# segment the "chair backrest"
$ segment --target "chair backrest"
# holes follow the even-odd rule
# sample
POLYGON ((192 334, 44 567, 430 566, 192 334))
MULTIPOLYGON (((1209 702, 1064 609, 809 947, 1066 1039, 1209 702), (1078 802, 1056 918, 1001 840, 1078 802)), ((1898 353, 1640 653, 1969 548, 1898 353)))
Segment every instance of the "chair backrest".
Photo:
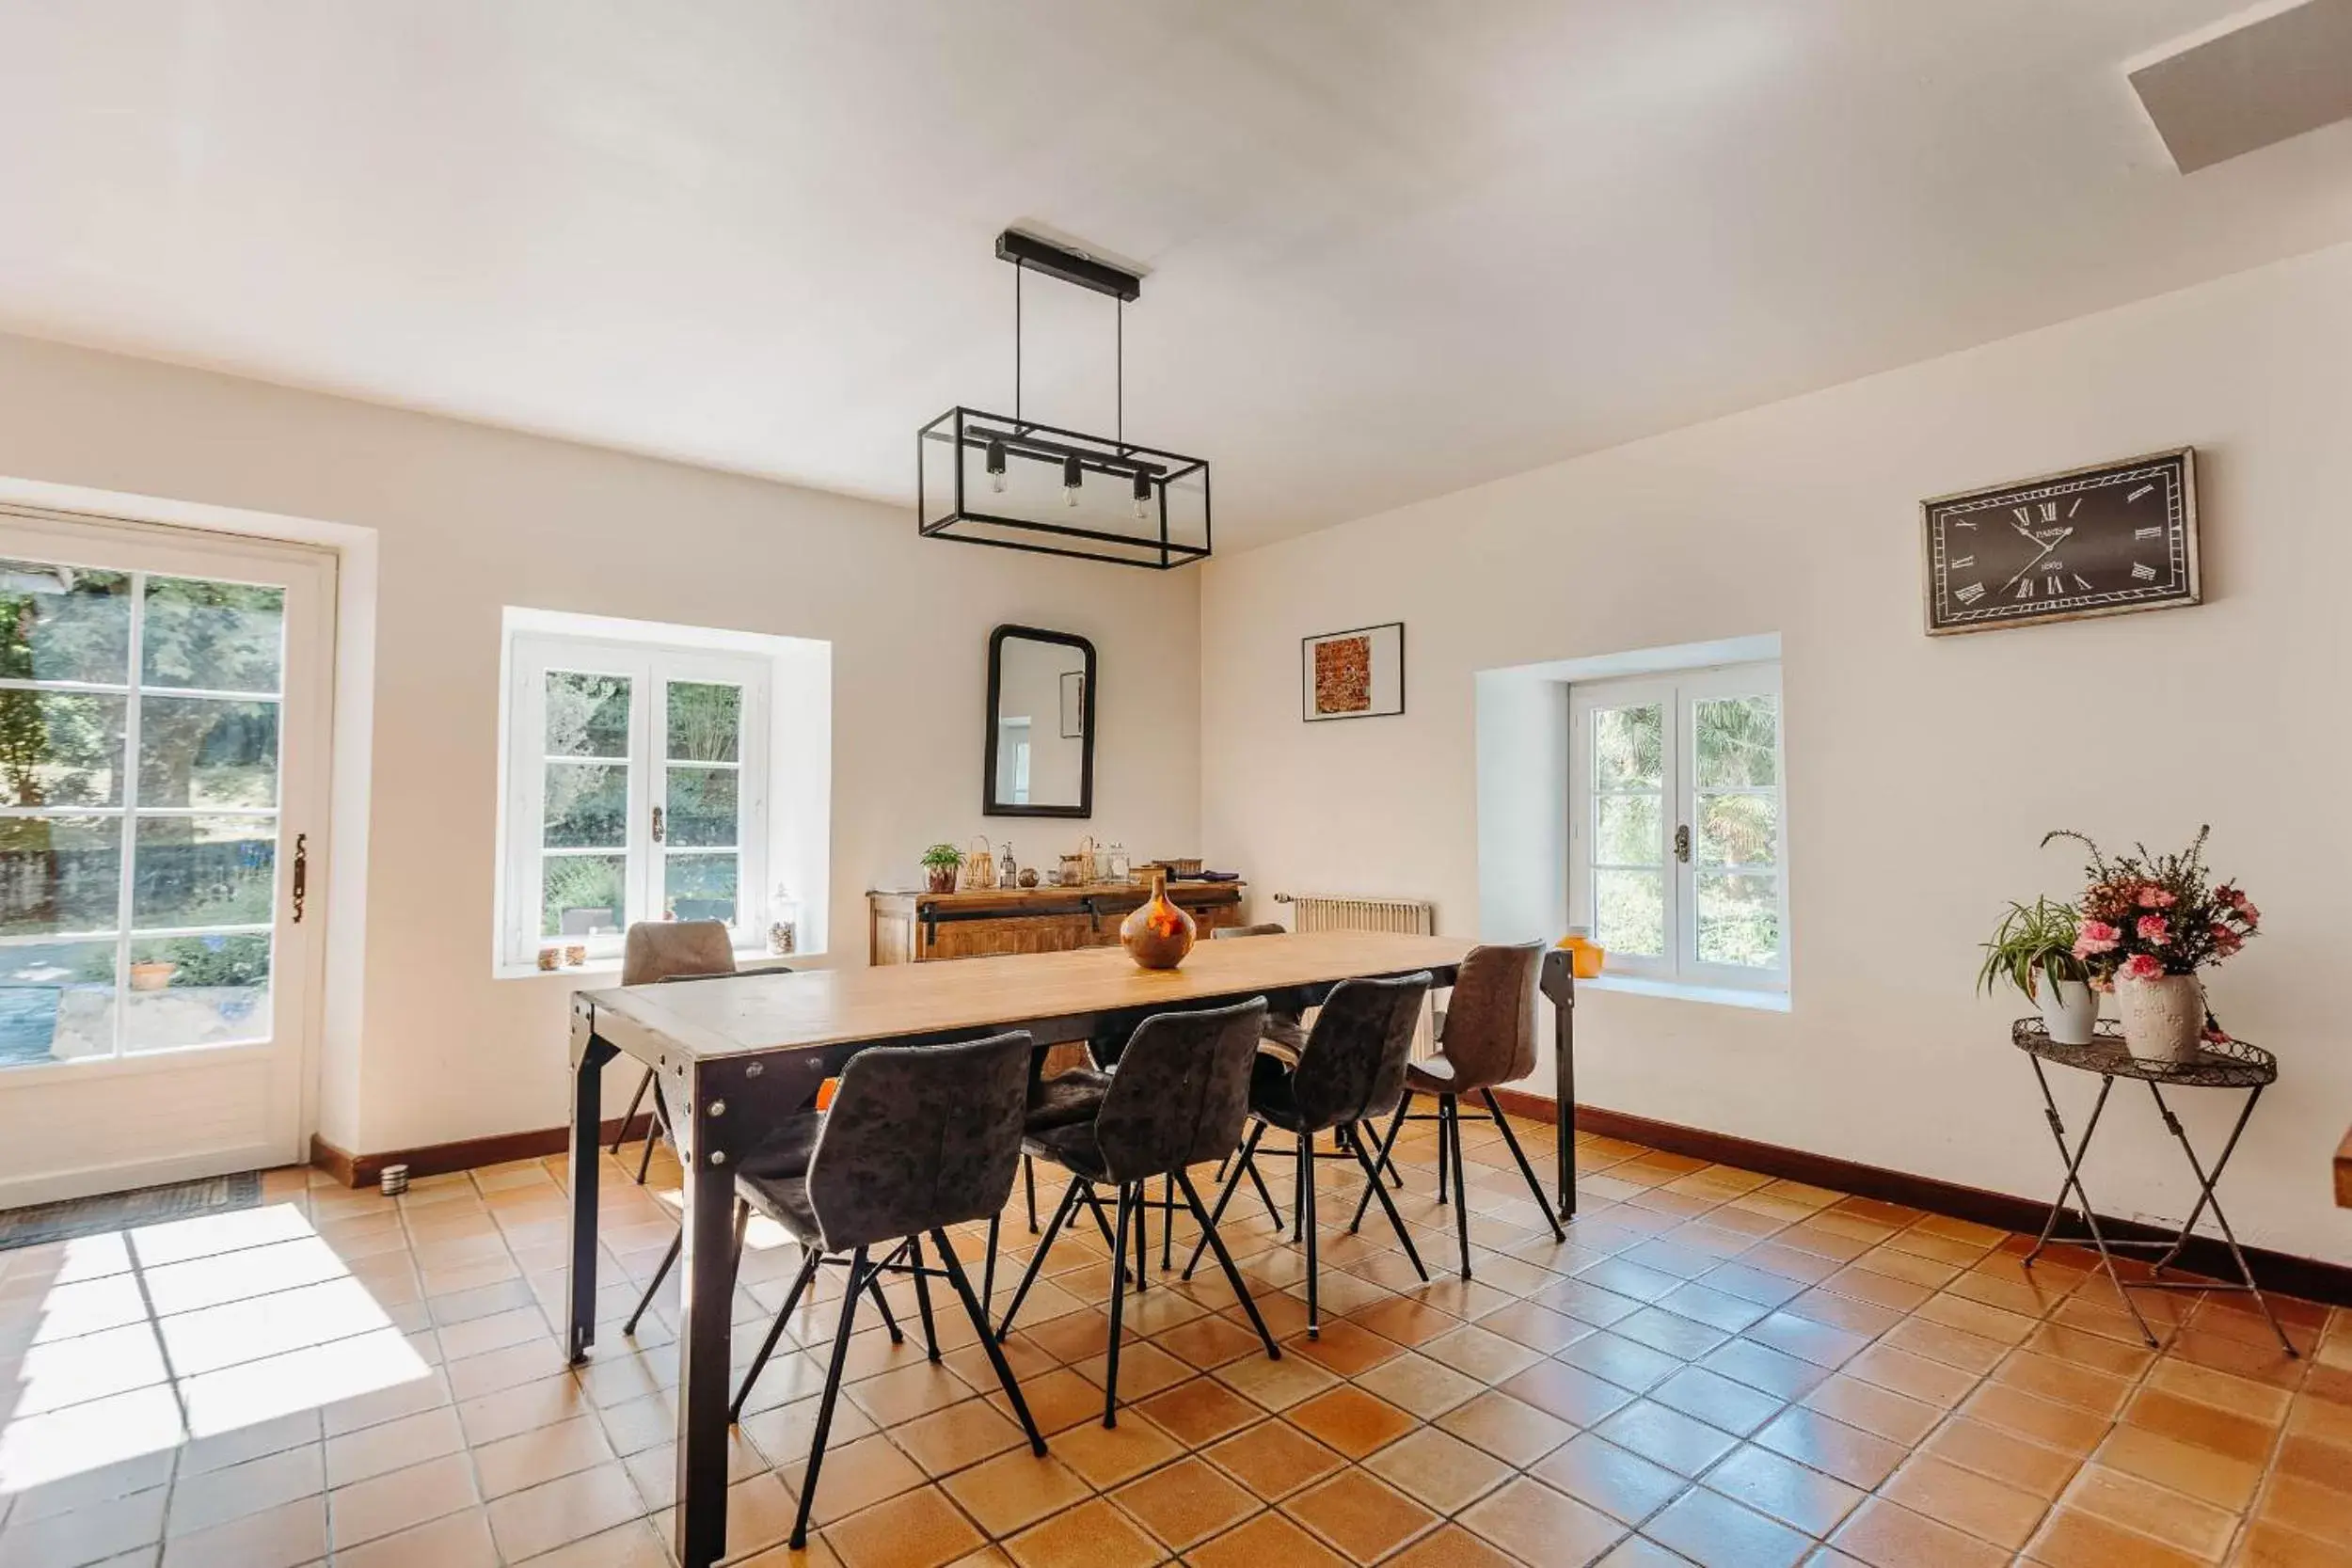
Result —
POLYGON ((1278 922, 1217 927, 1210 932, 1211 940, 1241 938, 1284 934, 1289 934, 1288 927, 1278 922))
POLYGON ((718 920, 642 922, 629 926, 625 941, 621 982, 625 986, 649 984, 679 976, 703 976, 735 973, 736 967, 728 926, 718 920))
POLYGON ((1544 949, 1540 942, 1510 945, 1484 945, 1473 948, 1463 960, 1446 1004, 1439 1040, 1447 1060, 1454 1066, 1454 1093, 1468 1093, 1512 1082, 1532 1072, 1536 1065, 1535 985, 1544 949))
POLYGON ((1391 979, 1351 979, 1336 985, 1325 999, 1299 1059, 1291 1088, 1295 1105, 1311 1131, 1389 1113, 1401 1099, 1415 1026, 1434 977, 1426 972, 1391 979))
POLYGON ((806 1193, 827 1251, 856 1247, 986 1217, 999 1210, 1009 1196, 1023 1139, 1032 1037, 1023 1030, 976 1041, 934 1046, 869 1048, 850 1057, 808 1165, 806 1193))
POLYGON ((1219 1008, 1153 1015, 1139 1025, 1121 1053, 1095 1123, 1096 1141, 1113 1180, 1123 1183, 1224 1158, 1237 1147, 1247 1117, 1250 1073, 1267 1009, 1262 998, 1219 1008))

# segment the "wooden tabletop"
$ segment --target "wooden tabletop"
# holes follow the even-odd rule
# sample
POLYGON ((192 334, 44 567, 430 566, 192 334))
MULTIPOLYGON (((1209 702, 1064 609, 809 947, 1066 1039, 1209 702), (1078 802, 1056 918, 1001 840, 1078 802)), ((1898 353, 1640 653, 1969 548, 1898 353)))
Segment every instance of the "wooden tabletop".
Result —
POLYGON ((2341 1207, 2352 1208, 2352 1130, 2348 1130, 2335 1155, 2333 1164, 2336 1203, 2341 1207))
POLYGON ((1117 947, 927 963, 747 975, 729 980, 587 990, 577 998, 599 1014, 613 1013, 660 1036, 668 1049, 691 1061, 974 1029, 1057 1017, 1207 1006, 1254 993, 1458 965, 1470 944, 1454 939, 1357 932, 1332 932, 1200 942, 1176 972, 1144 971, 1117 947))

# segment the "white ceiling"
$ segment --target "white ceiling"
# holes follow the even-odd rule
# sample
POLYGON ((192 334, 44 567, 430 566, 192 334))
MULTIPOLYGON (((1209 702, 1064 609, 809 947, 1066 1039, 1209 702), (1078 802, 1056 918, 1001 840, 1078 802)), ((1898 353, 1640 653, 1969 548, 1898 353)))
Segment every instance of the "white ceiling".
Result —
MULTIPOLYGON (((911 500, 914 426, 950 404, 1009 402, 1012 270, 991 256, 996 230, 1021 219, 1082 238, 1152 269, 1127 324, 1129 433, 1215 460, 1220 545, 1252 544, 2352 237, 2352 124, 2338 124, 2185 179, 2175 172, 2124 80, 2123 62, 2230 13, 2235 0, 0 0, 0 327, 900 500, 911 500)), ((1028 411, 1090 429, 1110 424, 1110 302, 1031 279, 1028 411)))

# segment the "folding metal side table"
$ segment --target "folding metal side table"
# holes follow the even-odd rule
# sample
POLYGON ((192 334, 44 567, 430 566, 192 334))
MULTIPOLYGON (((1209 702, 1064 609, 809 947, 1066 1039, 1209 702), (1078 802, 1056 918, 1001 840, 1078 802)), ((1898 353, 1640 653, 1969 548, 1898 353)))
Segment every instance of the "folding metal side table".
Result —
POLYGON ((2039 1239, 2023 1261, 2028 1268, 2052 1242, 2095 1246, 2108 1277, 2152 1349, 2159 1343, 2129 1293, 2131 1290, 2189 1290, 2250 1293, 2289 1356, 2298 1354, 2255 1282, 2215 1190, 2264 1089, 2277 1079, 2276 1059, 2271 1053, 2240 1040, 2204 1044, 2193 1062, 2140 1058, 2129 1053, 2116 1021, 2100 1020, 2090 1044, 2074 1047, 2051 1042, 2041 1018, 2018 1020, 2012 1027, 2012 1043, 2027 1053, 2045 1101, 2045 1115, 2065 1165, 2065 1177, 2039 1239), (2119 1078, 2146 1082, 2163 1122, 2178 1141, 2200 1186, 2200 1196, 2177 1235, 2169 1239, 2108 1238, 2081 1182, 2079 1170, 2113 1086, 2119 1078), (2126 1284, 2115 1267, 2115 1251, 2131 1248, 2163 1249, 2152 1267, 2158 1276, 2174 1262, 2209 1208, 2239 1275, 2239 1283, 2156 1278, 2126 1284), (2162 1091, 2165 1086, 2245 1089, 2248 1096, 2209 1175, 2162 1091), (2043 1063, 2097 1073, 2102 1083, 2079 1141, 2071 1148, 2043 1063), (2070 1193, 2079 1200, 2089 1237, 2055 1235, 2070 1193))

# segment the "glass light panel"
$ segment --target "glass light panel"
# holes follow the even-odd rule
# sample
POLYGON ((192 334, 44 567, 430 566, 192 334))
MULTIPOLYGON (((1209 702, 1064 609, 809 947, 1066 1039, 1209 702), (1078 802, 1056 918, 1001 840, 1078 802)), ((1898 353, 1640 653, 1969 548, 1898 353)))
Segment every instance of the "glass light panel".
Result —
POLYGON ((1661 800, 1658 795, 1608 795, 1596 798, 1596 840, 1593 859, 1596 863, 1620 865, 1662 865, 1661 800))
POLYGON ((24 935, 58 932, 110 932, 119 927, 121 823, 119 815, 95 817, 33 816, 0 818, 0 935, 24 935))
POLYGON ((1666 943, 1662 871, 1601 870, 1594 872, 1595 941, 1613 953, 1638 957, 1662 957, 1666 943))
POLYGON ((151 807, 273 808, 278 802, 278 703, 149 696, 141 700, 139 804, 151 807))
POLYGON ((1753 866, 1769 866, 1776 863, 1778 799, 1774 794, 1700 795, 1697 804, 1698 826, 1696 858, 1701 864, 1753 866))
POLYGON ((129 990, 124 999, 124 1051, 135 1053, 263 1039, 270 1036, 271 937, 267 932, 231 933, 135 942, 130 948, 129 990))
POLYGON ((626 857, 615 855, 548 855, 543 857, 541 937, 605 935, 620 931, 627 917, 626 857))
POLYGON ((1602 791, 1628 789, 1662 789, 1663 708, 1656 704, 1626 708, 1596 710, 1592 715, 1594 748, 1594 788, 1602 791))
POLYGON ((135 929, 171 928, 267 924, 273 917, 277 821, 274 816, 140 816, 135 827, 133 923, 135 929))
POLYGON ((731 684, 672 682, 667 689, 667 757, 674 761, 712 762, 739 762, 742 688, 731 684))
POLYGON ((737 921, 739 862, 735 854, 673 854, 665 857, 663 902, 665 918, 675 920, 721 920, 732 925, 737 921))
POLYGON ((550 671, 546 677, 546 755, 552 757, 592 757, 626 760, 628 751, 631 680, 625 676, 550 671))
POLYGON ((129 575, 36 562, 0 560, 0 678, 127 685, 131 594, 129 575))
POLYGON ((628 769, 626 764, 550 762, 545 768, 543 846, 551 848, 573 847, 625 848, 628 802, 628 769))
POLYGON ((284 589, 163 576, 147 578, 142 644, 142 685, 153 687, 268 693, 280 691, 284 636, 284 589))
POLYGON ((1776 876, 1703 871, 1696 876, 1697 957, 1702 962, 1768 969, 1777 967, 1781 958, 1777 879, 1776 876))
POLYGON ((0 803, 22 807, 117 805, 120 802, 127 697, 13 689, 0 690, 0 803))
POLYGON ((732 768, 672 767, 667 771, 666 840, 674 847, 734 847, 739 842, 739 772, 732 768))
POLYGON ((115 941, 0 947, 0 1069, 112 1054, 114 1049, 117 960, 115 941))
POLYGON ((1694 705, 1696 784, 1700 789, 1775 786, 1777 783, 1777 698, 1768 695, 1699 700, 1694 705))

